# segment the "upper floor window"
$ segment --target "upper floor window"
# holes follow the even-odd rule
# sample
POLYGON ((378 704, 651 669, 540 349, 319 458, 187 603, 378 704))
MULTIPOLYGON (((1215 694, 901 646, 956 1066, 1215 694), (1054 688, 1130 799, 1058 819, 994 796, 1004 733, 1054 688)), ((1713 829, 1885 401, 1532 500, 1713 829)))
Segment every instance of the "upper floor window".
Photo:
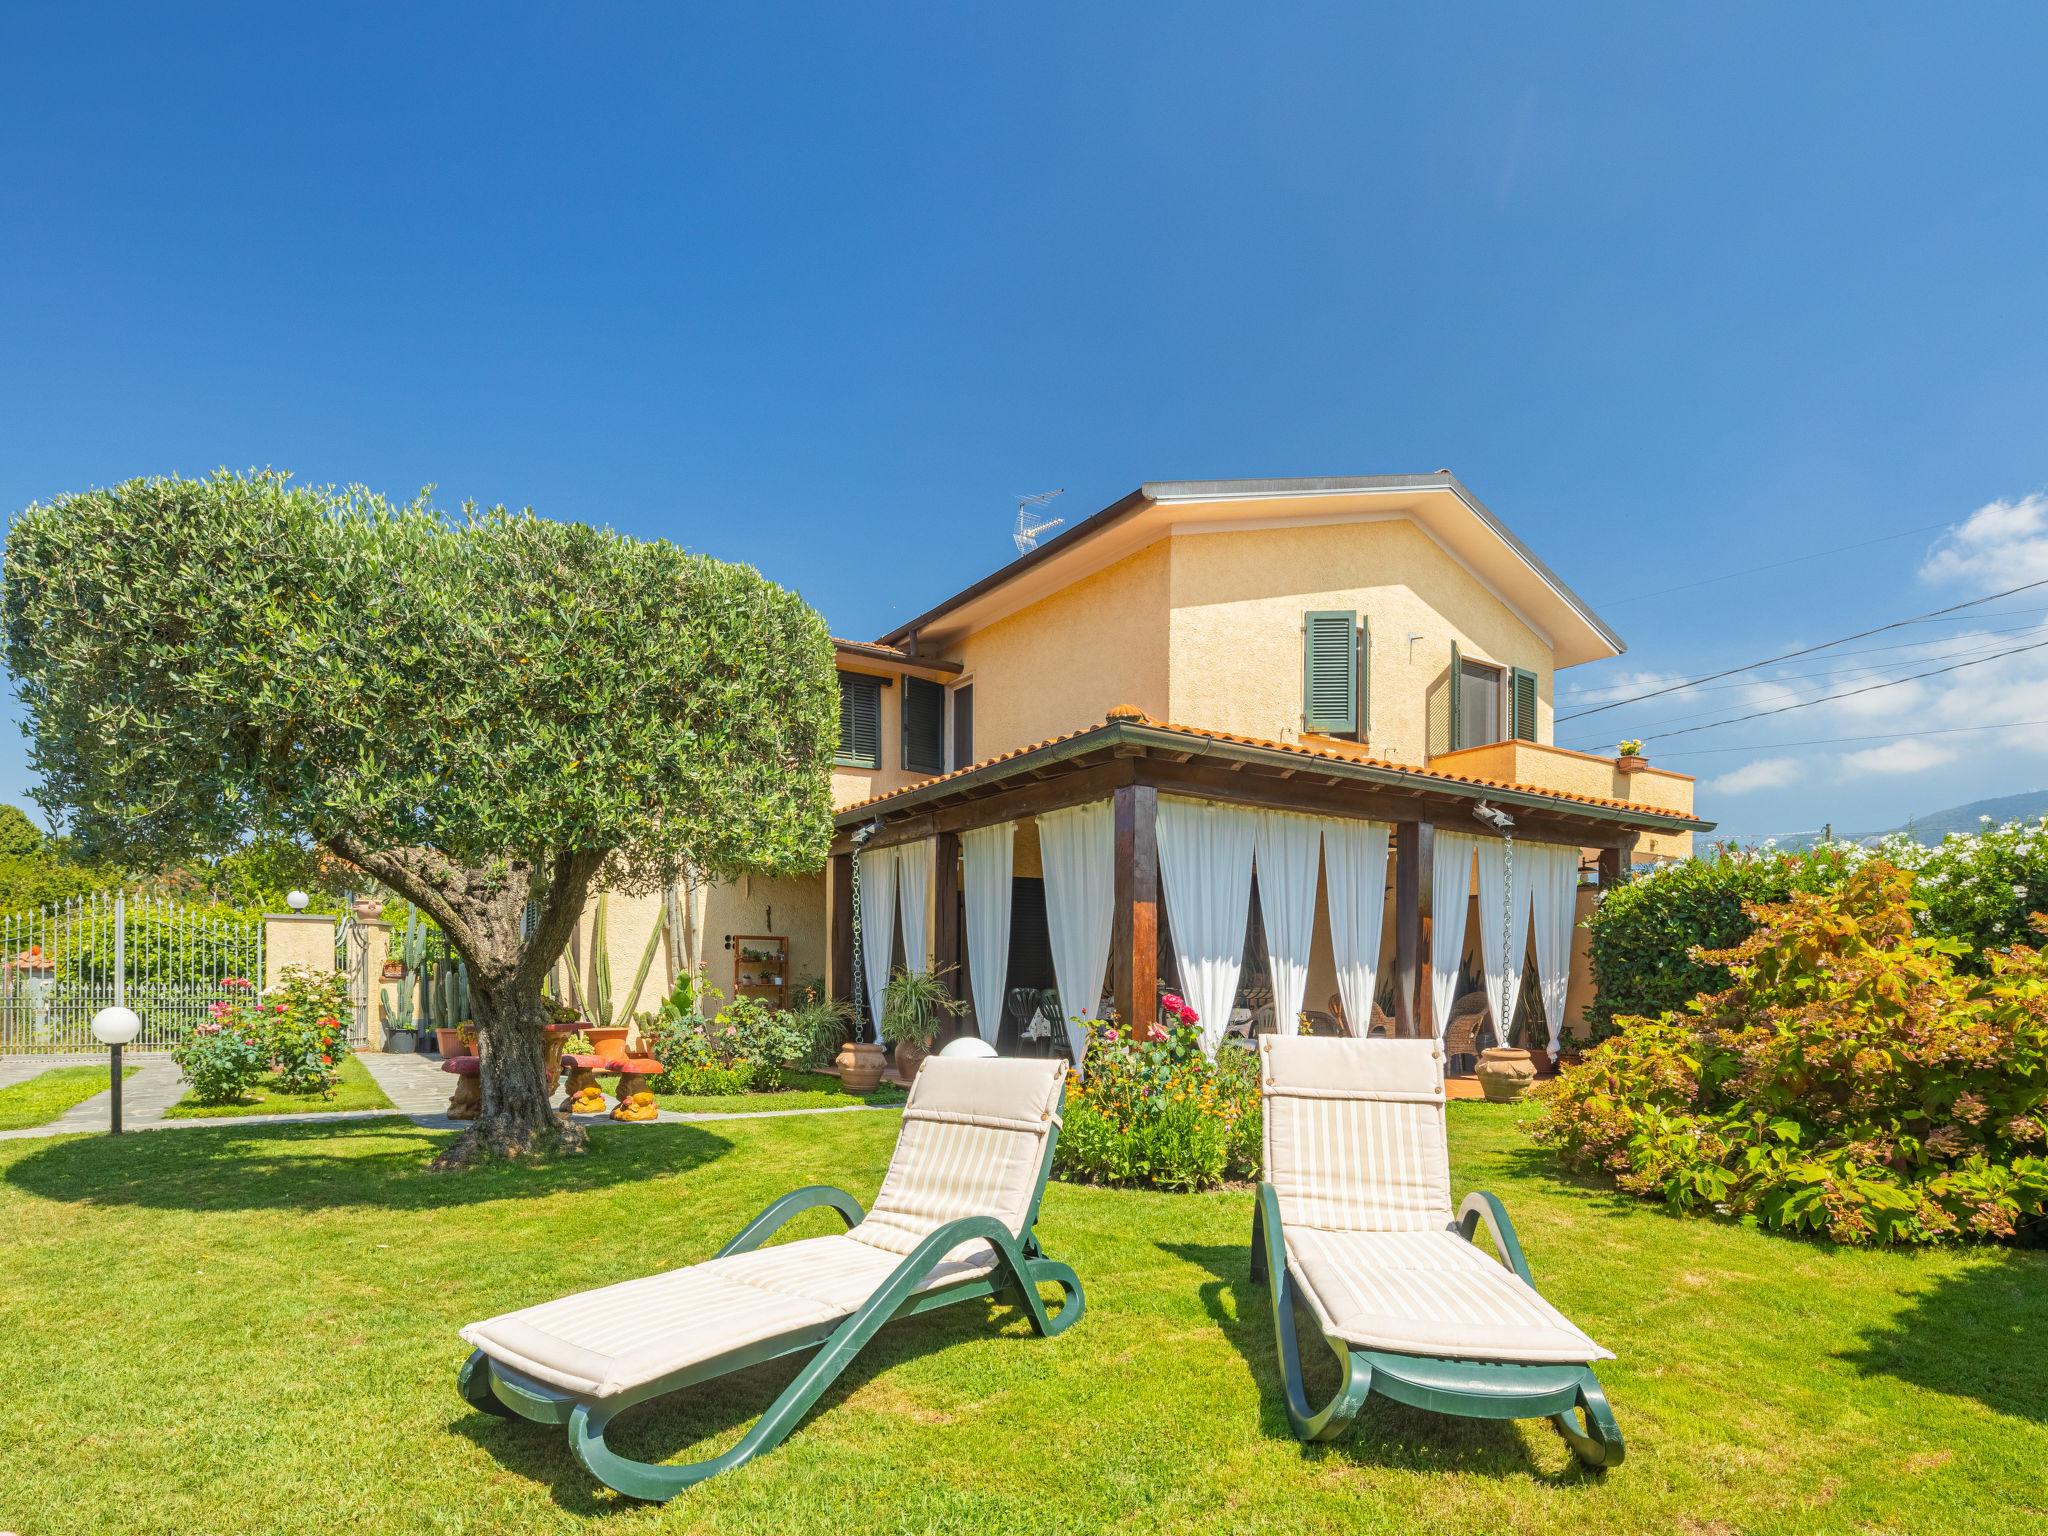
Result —
POLYGON ((1521 667, 1507 669, 1464 658, 1454 643, 1450 673, 1451 751, 1506 740, 1537 741, 1537 674, 1521 667))
POLYGON ((842 766, 876 769, 880 768, 880 710, 881 680, 876 677, 840 672, 838 676, 840 709, 839 734, 835 763, 842 766))
POLYGON ((946 691, 942 685, 925 679, 906 676, 903 681, 902 762, 906 770, 937 775, 945 771, 946 691))
POLYGON ((1354 610, 1306 612, 1303 631, 1304 679, 1303 729, 1327 736, 1365 738, 1368 727, 1368 685, 1367 668, 1369 630, 1363 617, 1354 610))
POLYGON ((956 685, 952 690, 952 740, 951 767, 955 769, 967 767, 974 762, 974 689, 971 683, 956 685))

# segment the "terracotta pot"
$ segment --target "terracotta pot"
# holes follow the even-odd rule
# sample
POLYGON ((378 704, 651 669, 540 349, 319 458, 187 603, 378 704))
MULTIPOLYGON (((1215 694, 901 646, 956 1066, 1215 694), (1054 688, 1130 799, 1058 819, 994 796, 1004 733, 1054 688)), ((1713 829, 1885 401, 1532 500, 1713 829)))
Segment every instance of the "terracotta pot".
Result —
POLYGON ((353 902, 353 910, 359 919, 367 921, 381 918, 382 908, 381 902, 365 898, 353 902))
POLYGON ((906 1040, 897 1042, 893 1049, 894 1061, 897 1072, 907 1084, 913 1081, 920 1067, 930 1054, 928 1045, 906 1040))
POLYGON ((403 979, 406 973, 403 962, 396 960, 386 960, 381 969, 381 979, 385 981, 398 981, 403 979))
POLYGON ((1647 759, 1640 755, 1623 755, 1616 758, 1615 763, 1617 770, 1626 775, 1646 769, 1649 765, 1647 759))
POLYGON ((835 1064, 840 1070, 843 1084, 848 1091, 854 1093, 868 1093, 879 1085, 886 1065, 886 1058, 880 1046, 869 1042, 848 1042, 835 1057, 835 1064))
POLYGON ((444 1057, 453 1057, 467 1054, 461 1042, 458 1030, 449 1028, 436 1028, 434 1032, 438 1054, 444 1057))
POLYGON ((1491 1047, 1481 1052, 1476 1069, 1476 1075, 1487 1102, 1515 1103, 1526 1095, 1536 1076, 1536 1064, 1529 1051, 1515 1048, 1491 1047))

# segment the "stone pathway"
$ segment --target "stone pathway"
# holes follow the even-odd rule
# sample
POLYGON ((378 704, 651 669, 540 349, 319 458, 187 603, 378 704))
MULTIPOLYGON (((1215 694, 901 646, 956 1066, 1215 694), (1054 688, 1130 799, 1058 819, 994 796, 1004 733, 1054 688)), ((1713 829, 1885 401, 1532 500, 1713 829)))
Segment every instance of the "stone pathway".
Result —
MULTIPOLYGON (((234 1128, 404 1117, 420 1128, 434 1130, 461 1128, 445 1114, 454 1079, 441 1071, 438 1058, 361 1052, 357 1058, 394 1104, 394 1108, 205 1118, 166 1118, 165 1113, 182 1095, 186 1087, 176 1066, 166 1055, 136 1058, 137 1071, 123 1082, 123 1125, 129 1131, 188 1128, 234 1128)), ((108 1131, 111 1118, 111 1091, 101 1091, 45 1125, 0 1132, 0 1139, 21 1139, 108 1131)), ((881 1111, 900 1106, 851 1104, 841 1106, 725 1112, 680 1112, 661 1109, 655 1123, 685 1123, 881 1111)), ((32 1077, 50 1067, 77 1061, 0 1059, 0 1087, 32 1077)), ((580 1123, 592 1128, 619 1125, 606 1113, 576 1117, 580 1123)))

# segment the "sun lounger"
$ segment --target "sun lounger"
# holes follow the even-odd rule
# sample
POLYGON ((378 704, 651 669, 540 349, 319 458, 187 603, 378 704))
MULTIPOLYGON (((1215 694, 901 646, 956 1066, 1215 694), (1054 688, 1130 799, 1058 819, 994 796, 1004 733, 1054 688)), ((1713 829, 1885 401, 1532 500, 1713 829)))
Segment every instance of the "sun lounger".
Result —
POLYGON ((1082 1287, 1071 1268, 1043 1256, 1033 1229, 1053 1155, 1066 1076, 1065 1061, 931 1058, 913 1084, 896 1149, 872 1209, 864 1213, 851 1194, 821 1185, 800 1189, 772 1203, 710 1261, 527 1307, 461 1329, 474 1350, 458 1376, 462 1396, 481 1411, 565 1426, 575 1455, 606 1485, 629 1496, 660 1501, 778 1445, 885 1322, 953 1303, 1008 1293, 1023 1304, 1040 1335, 1061 1333, 1083 1313, 1082 1287), (682 1465, 647 1464, 624 1458, 605 1445, 605 1425, 627 1407, 809 1348, 817 1352, 736 1446, 717 1457, 682 1465), (768 1237, 799 1212, 821 1206, 839 1211, 849 1231, 763 1247, 768 1237), (1050 1314, 1037 1289, 1042 1282, 1060 1286, 1065 1300, 1050 1314))
POLYGON ((1624 1445, 1591 1363, 1613 1358, 1538 1294, 1506 1211, 1493 1195, 1474 1192, 1452 1216, 1440 1052, 1432 1041, 1267 1036, 1260 1041, 1266 1176, 1253 1217, 1252 1274, 1268 1282, 1290 1425, 1303 1440, 1330 1440, 1348 1428, 1372 1392, 1427 1410, 1478 1418, 1550 1417, 1581 1460, 1598 1467, 1620 1464, 1624 1445), (1343 1373, 1336 1395, 1319 1410, 1309 1406, 1303 1382, 1293 1313, 1296 1295, 1306 1303, 1343 1373), (1492 1235, 1497 1262, 1471 1241, 1482 1222, 1492 1235))

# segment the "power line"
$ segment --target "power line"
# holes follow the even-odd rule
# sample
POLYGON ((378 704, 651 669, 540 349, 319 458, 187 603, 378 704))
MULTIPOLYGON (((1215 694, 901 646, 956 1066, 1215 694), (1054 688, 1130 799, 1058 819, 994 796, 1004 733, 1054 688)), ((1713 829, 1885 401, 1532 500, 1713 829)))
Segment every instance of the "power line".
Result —
POLYGON ((1950 665, 1808 700, 1699 725, 1686 726, 1674 731, 1654 733, 1641 739, 1656 740, 1718 728, 1725 725, 1772 716, 1864 694, 1908 682, 1943 674, 2030 651, 2048 648, 2048 639, 1950 665))
POLYGON ((1811 739, 1799 741, 1685 749, 1667 755, 1674 758, 1689 758, 1697 756, 1747 752, 1763 752, 1803 747, 1878 742, 1932 736, 2048 726, 2048 718, 1988 725, 1926 729, 1872 735, 1811 739))
MULTIPOLYGON (((1959 641, 1970 642, 1960 648, 1933 650, 1931 654, 1884 663, 1866 663, 1837 668, 1830 667, 1812 671, 1794 669, 1766 678, 1697 686, 1691 691, 1704 692, 1726 691, 1774 682, 1836 677, 1875 672, 1887 665, 1909 665, 1922 661, 1946 659, 1975 654, 1990 647, 1975 643, 1997 636, 2025 633, 2041 628, 2036 623, 1989 629, 1967 636, 1946 636, 1935 639, 1835 653, 1829 660, 1866 654, 1956 646, 1959 641)), ((1573 699, 1574 704, 1612 690, 1594 689, 1573 699)))
POLYGON ((2042 578, 2022 585, 1908 618, 1894 621, 1825 642, 1649 691, 1632 697, 1603 704, 1559 718, 1557 723, 1563 723, 1684 689, 1835 647, 1853 641, 1950 614, 1985 603, 2048 585, 2048 578, 2042 578))
POLYGON ((1947 520, 1904 530, 1860 542, 1839 546, 1693 581, 1650 592, 1600 601, 1603 607, 1618 607, 1729 580, 1874 546, 1917 534, 1951 526, 1947 520))

